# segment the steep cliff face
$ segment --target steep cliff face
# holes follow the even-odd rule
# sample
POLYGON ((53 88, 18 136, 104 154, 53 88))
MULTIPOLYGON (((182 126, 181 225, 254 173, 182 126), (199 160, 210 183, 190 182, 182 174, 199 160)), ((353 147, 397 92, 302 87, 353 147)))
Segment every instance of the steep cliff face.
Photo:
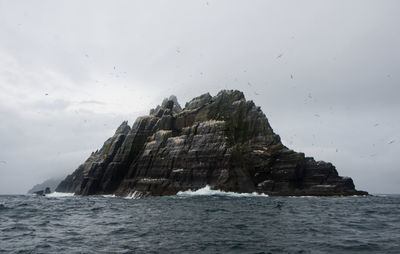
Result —
POLYGON ((171 97, 160 105, 150 111, 150 115, 138 118, 131 128, 125 122, 119 127, 114 136, 105 142, 102 148, 91 155, 76 171, 61 182, 56 191, 71 192, 82 195, 100 194, 133 195, 139 196, 154 195, 172 195, 188 189, 194 190, 209 185, 214 189, 236 192, 255 192, 273 195, 356 195, 368 193, 355 190, 352 179, 341 177, 331 163, 320 162, 289 149, 282 144, 279 136, 274 133, 261 109, 251 101, 246 101, 242 91, 223 90, 214 97, 204 94, 187 103, 182 111, 175 97, 171 97))

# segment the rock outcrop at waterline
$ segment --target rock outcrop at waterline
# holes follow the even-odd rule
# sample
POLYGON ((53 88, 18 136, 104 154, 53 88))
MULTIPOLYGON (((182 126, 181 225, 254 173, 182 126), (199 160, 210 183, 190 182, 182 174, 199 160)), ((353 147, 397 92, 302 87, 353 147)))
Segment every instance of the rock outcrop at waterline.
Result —
POLYGON ((163 101, 162 105, 150 111, 150 115, 137 118, 131 129, 127 122, 123 122, 112 137, 107 140, 101 149, 95 152, 57 187, 56 192, 73 192, 79 195, 106 194, 114 194, 122 196, 173 195, 180 191, 200 189, 208 184, 213 189, 225 191, 244 193, 256 192, 271 195, 362 195, 368 193, 356 190, 351 178, 341 177, 331 163, 319 161, 289 149, 282 144, 279 136, 274 133, 265 115, 252 101, 246 101, 242 91, 223 90, 213 97, 206 93, 186 103, 184 110, 179 106, 175 96, 163 101))

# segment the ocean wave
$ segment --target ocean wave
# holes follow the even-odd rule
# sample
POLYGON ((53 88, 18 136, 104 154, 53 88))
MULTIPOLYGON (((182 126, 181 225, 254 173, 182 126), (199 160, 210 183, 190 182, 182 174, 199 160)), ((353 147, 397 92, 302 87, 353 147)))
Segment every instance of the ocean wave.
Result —
POLYGON ((49 197, 55 198, 66 197, 70 197, 76 195, 73 193, 68 193, 56 192, 52 192, 54 193, 47 194, 44 196, 49 197))
POLYGON ((83 251, 97 253, 146 253, 150 250, 159 253, 178 253, 183 252, 202 253, 206 252, 237 253, 260 253, 264 252, 299 253, 309 250, 320 253, 398 253, 398 243, 400 222, 397 207, 400 202, 400 195, 391 195, 385 198, 370 196, 363 198, 331 198, 315 197, 312 201, 302 198, 272 197, 268 198, 256 197, 194 196, 151 197, 138 200, 125 200, 121 198, 102 198, 102 196, 79 196, 59 198, 50 198, 19 195, 0 196, 0 249, 0 253, 19 252, 42 253, 78 253, 83 251), (48 241, 34 242, 35 239, 48 239, 48 241), (349 233, 358 232, 349 238, 349 233))
POLYGON ((306 196, 288 196, 286 197, 293 198, 320 198, 323 196, 308 196, 304 195, 306 196))
POLYGON ((268 197, 268 195, 254 192, 252 193, 243 193, 227 192, 219 190, 215 190, 211 189, 209 185, 206 185, 206 186, 202 188, 195 191, 190 190, 186 191, 181 191, 177 193, 177 196, 220 196, 239 197, 268 197))

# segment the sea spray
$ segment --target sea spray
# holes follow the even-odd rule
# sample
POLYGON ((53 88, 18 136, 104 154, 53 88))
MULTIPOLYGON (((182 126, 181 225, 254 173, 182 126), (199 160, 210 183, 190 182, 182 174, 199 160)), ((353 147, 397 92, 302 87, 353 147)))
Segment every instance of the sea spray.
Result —
POLYGON ((54 198, 70 197, 74 196, 76 194, 72 193, 68 193, 58 192, 54 192, 52 193, 44 195, 47 197, 54 198))
POLYGON ((227 192, 219 190, 214 190, 208 185, 206 185, 206 186, 200 189, 194 191, 190 190, 186 191, 181 191, 177 193, 177 196, 219 196, 240 197, 268 197, 268 195, 264 194, 260 194, 255 192, 251 193, 243 193, 227 192))

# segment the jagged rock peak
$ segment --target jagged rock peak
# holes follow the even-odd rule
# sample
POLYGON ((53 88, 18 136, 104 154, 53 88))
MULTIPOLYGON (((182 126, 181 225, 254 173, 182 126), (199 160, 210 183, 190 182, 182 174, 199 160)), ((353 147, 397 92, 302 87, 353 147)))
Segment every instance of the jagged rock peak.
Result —
POLYGON ((116 134, 127 134, 131 129, 129 125, 128 126, 128 121, 123 121, 119 127, 117 129, 115 133, 116 134))
POLYGON ((170 112, 176 114, 182 111, 182 109, 175 95, 172 95, 168 98, 164 98, 161 104, 161 106, 159 105, 155 108, 150 110, 150 115, 160 115, 160 109, 168 109, 172 111, 170 112))
POLYGON ((218 94, 213 97, 208 93, 206 93, 194 98, 190 101, 185 104, 185 106, 184 110, 192 110, 197 108, 201 108, 203 106, 212 102, 225 103, 227 104, 232 103, 236 101, 241 101, 246 102, 245 96, 244 96, 243 92, 236 90, 221 90, 218 94))
POLYGON ((221 90, 214 98, 214 99, 227 100, 235 101, 243 99, 244 100, 245 100, 245 96, 244 96, 243 92, 242 92, 238 90, 221 90))
POLYGON ((212 96, 208 93, 206 93, 204 94, 194 98, 190 101, 185 104, 185 108, 186 110, 190 110, 201 107, 208 103, 212 100, 212 96))

